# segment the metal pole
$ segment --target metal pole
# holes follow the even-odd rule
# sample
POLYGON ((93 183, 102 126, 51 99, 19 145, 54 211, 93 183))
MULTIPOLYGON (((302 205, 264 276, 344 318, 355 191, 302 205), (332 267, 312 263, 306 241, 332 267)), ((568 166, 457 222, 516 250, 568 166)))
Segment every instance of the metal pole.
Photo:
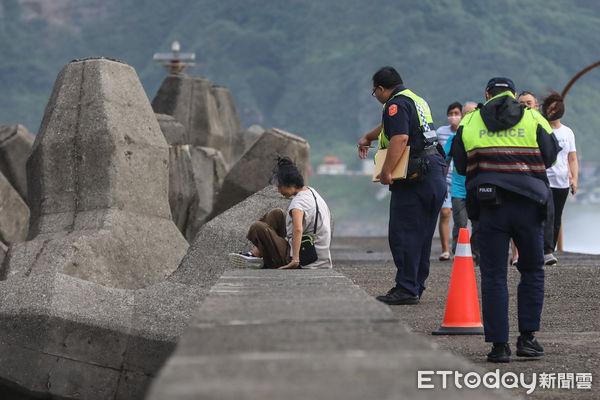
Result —
MULTIPOLYGON (((590 65, 582 70, 572 78, 563 90, 561 95, 564 100, 568 92, 575 82, 584 75, 584 74, 597 67, 600 66, 600 61, 590 65)), ((563 251, 562 224, 560 228, 557 243, 557 251, 563 251)))

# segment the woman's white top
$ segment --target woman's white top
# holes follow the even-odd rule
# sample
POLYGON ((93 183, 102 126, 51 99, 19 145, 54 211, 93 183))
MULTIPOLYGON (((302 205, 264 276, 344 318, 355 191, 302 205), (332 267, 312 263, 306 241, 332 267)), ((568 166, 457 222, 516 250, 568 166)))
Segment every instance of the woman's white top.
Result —
POLYGON ((553 131, 562 150, 558 153, 555 165, 548 169, 547 170, 547 175, 549 182, 551 188, 569 188, 569 175, 568 154, 571 152, 576 152, 574 133, 569 127, 563 125, 559 128, 554 130, 553 131))
POLYGON ((331 237, 331 218, 330 211, 325 201, 313 187, 308 190, 303 190, 293 197, 287 211, 286 220, 286 233, 287 239, 290 245, 290 256, 292 251, 292 239, 293 223, 291 215, 291 210, 298 209, 303 212, 304 216, 303 221, 303 233, 313 233, 316 213, 316 209, 315 196, 318 203, 319 215, 316 234, 314 242, 318 258, 315 262, 302 267, 305 268, 332 268, 330 249, 331 237))

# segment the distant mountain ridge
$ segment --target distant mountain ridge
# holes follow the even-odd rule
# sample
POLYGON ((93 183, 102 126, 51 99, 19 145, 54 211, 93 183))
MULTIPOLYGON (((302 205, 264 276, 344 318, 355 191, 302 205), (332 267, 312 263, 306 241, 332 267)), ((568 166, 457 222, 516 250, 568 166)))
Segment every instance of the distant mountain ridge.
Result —
MULTIPOLYGON (((560 91, 576 71, 600 59, 600 1, 547 0, 484 2, 473 0, 413 0, 400 2, 322 1, 289 0, 285 2, 258 0, 180 0, 173 2, 156 0, 0 0, 0 125, 24 123, 32 133, 37 131, 56 76, 62 67, 73 59, 91 56, 104 56, 123 60, 135 68, 151 100, 165 76, 165 71, 152 61, 153 52, 167 52, 173 39, 179 39, 183 52, 196 52, 197 66, 189 72, 231 89, 244 127, 257 123, 266 127, 279 127, 307 138, 311 143, 314 161, 332 152, 351 167, 356 161, 354 145, 360 136, 379 122, 381 106, 371 95, 371 75, 379 66, 392 65, 399 70, 407 86, 428 100, 437 126, 446 124, 445 107, 453 101, 483 101, 483 87, 490 76, 511 76, 519 90, 529 90, 542 96, 549 87, 560 91)), ((581 146, 577 151, 584 159, 600 161, 600 137, 594 132, 600 124, 600 69, 586 75, 569 93, 564 123, 573 129, 581 146)))

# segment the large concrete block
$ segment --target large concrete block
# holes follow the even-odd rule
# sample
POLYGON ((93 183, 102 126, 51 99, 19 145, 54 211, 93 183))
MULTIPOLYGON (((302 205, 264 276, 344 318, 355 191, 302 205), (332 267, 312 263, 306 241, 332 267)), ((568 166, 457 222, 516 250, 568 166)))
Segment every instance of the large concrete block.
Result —
POLYGON ((36 136, 31 133, 22 125, 7 125, 5 126, 0 126, 0 171, 17 191, 22 198, 27 202, 27 188, 26 163, 36 136))
POLYGON ((227 166, 219 150, 206 147, 185 145, 170 146, 169 191, 169 200, 174 222, 189 242, 193 240, 200 227, 204 222, 212 210, 216 194, 220 188, 227 170, 227 166))
POLYGON ((20 242, 26 239, 28 230, 30 213, 28 207, 21 197, 0 171, 0 241, 7 245, 20 242))
POLYGON ((234 137, 232 145, 233 149, 232 165, 235 165, 244 154, 247 151, 259 140, 260 136, 264 133, 264 129, 257 125, 253 125, 246 131, 241 132, 236 136, 234 137))
POLYGON ((8 248, 1 240, 0 243, 0 264, 1 266, 5 258, 8 248))
POLYGON ((220 117, 221 110, 229 116, 232 115, 231 105, 225 101, 222 89, 215 89, 221 100, 221 108, 216 97, 211 82, 205 79, 182 74, 172 74, 166 77, 152 102, 152 106, 155 112, 170 115, 183 124, 186 130, 186 137, 185 144, 197 146, 210 147, 221 151, 229 164, 230 160, 232 139, 232 132, 223 125, 223 121, 227 120, 227 126, 234 126, 237 121, 230 121, 225 117, 220 117))
POLYGON ((182 145, 186 144, 186 130, 184 126, 173 117, 169 115, 163 114, 155 114, 160 127, 163 134, 166 140, 168 145, 172 146, 177 145, 182 145))
POLYGON ((49 392, 67 398, 108 398, 115 392, 124 353, 127 347, 129 327, 132 317, 134 296, 132 291, 108 288, 61 274, 46 273, 25 279, 0 282, 0 336, 2 345, 0 349, 0 376, 4 379, 15 383, 30 392, 37 393, 49 392))
POLYGON ((3 274, 9 279, 37 274, 47 271, 59 272, 111 287, 137 289, 160 281, 175 269, 187 248, 187 243, 172 221, 168 200, 168 147, 145 93, 133 68, 125 64, 105 59, 88 59, 71 62, 59 74, 27 164, 29 199, 31 210, 29 241, 10 249, 4 264, 3 274))
POLYGON ((4 388, 3 382, 10 382, 16 393, 64 399, 142 399, 146 389, 154 375, 170 354, 189 319, 207 293, 209 289, 165 282, 137 291, 111 288, 58 273, 47 273, 0 283, 0 394, 4 388))
POLYGON ((277 156, 288 156, 295 162, 307 182, 308 176, 309 158, 310 150, 308 142, 302 138, 279 129, 269 129, 264 133, 231 169, 226 176, 221 189, 217 197, 210 219, 228 209, 268 185, 272 169, 276 162, 277 156))
POLYGON ((169 281, 190 285, 211 286, 229 265, 227 254, 233 252, 250 250, 253 246, 246 238, 247 231, 251 224, 271 209, 279 207, 286 210, 290 202, 278 193, 274 186, 269 186, 256 193, 205 224, 200 229, 178 269, 169 277, 169 281))
POLYGON ((231 91, 227 88, 223 86, 213 85, 212 88, 213 94, 216 100, 220 119, 224 129, 229 132, 236 133, 241 132, 242 130, 241 122, 235 105, 231 91))

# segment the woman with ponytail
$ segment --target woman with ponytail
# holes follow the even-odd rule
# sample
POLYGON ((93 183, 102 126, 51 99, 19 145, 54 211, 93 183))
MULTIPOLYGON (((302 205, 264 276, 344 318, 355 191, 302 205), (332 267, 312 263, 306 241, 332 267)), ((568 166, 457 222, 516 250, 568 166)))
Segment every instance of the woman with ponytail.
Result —
POLYGON ((556 257, 552 254, 556 246, 561 225, 562 212, 570 189, 572 195, 576 194, 578 182, 578 164, 576 152, 574 133, 571 129, 561 123, 561 119, 564 114, 565 108, 563 98, 559 93, 552 91, 548 96, 544 98, 542 109, 542 113, 549 122, 562 150, 558 153, 556 164, 547 170, 547 175, 552 193, 554 208, 554 219, 553 224, 546 222, 544 244, 544 257, 545 265, 553 265, 557 263, 556 257))
POLYGON ((304 184, 304 178, 294 163, 287 157, 278 157, 277 162, 272 171, 271 183, 277 185, 278 191, 286 198, 293 198, 286 212, 278 208, 270 211, 250 226, 247 237, 256 247, 247 254, 233 253, 229 255, 231 262, 240 267, 257 267, 287 269, 300 268, 300 247, 302 235, 306 233, 313 234, 316 219, 316 232, 313 236, 314 244, 317 254, 317 260, 310 264, 302 266, 306 268, 331 268, 330 242, 331 238, 330 212, 326 203, 315 189, 304 184))

